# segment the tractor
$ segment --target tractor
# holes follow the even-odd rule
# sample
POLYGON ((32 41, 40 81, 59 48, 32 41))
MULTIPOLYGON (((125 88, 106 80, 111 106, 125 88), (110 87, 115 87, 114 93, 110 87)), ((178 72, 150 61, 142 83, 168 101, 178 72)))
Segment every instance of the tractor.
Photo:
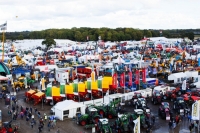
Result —
POLYGON ((20 77, 15 81, 14 82, 14 88, 20 87, 21 89, 24 88, 25 88, 24 81, 24 77, 20 77))
POLYGON ((147 125, 145 119, 146 117, 143 110, 141 109, 135 109, 133 114, 130 114, 129 120, 131 124, 132 122, 133 124, 134 119, 135 121, 140 115, 140 119, 141 127, 146 128, 147 128, 147 125))
POLYGON ((106 116, 107 117, 110 119, 112 119, 112 118, 117 116, 118 112, 118 108, 119 110, 118 105, 120 102, 120 100, 114 100, 116 101, 111 101, 110 103, 106 105, 107 104, 102 104, 101 106, 97 106, 91 105, 92 107, 97 109, 99 113, 102 117, 106 116))
POLYGON ((122 132, 122 133, 126 132, 130 133, 128 132, 131 132, 131 128, 129 122, 129 115, 125 114, 121 115, 123 114, 119 114, 118 117, 119 118, 115 120, 115 125, 114 123, 115 128, 117 131, 118 132, 122 132))
POLYGON ((103 119, 99 119, 99 121, 96 127, 96 129, 97 133, 112 133, 112 130, 108 122, 108 119, 104 118, 103 119))
MULTIPOLYGON (((19 87, 21 88, 19 89, 25 88, 25 83, 24 85, 25 80, 25 77, 23 76, 19 77, 14 83, 14 88, 19 87)), ((32 84, 36 81, 28 78, 27 78, 27 84, 32 84)))
POLYGON ((92 107, 87 107, 86 110, 86 114, 82 115, 78 115, 77 118, 77 124, 80 124, 82 126, 86 126, 86 124, 97 124, 98 121, 100 117, 97 112, 97 109, 96 109, 92 107))

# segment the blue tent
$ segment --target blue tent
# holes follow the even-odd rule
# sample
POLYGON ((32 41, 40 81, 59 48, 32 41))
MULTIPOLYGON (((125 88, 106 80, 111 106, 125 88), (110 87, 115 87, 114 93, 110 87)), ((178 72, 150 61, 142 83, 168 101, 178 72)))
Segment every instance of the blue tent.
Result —
POLYGON ((32 71, 27 69, 21 68, 17 68, 11 73, 16 74, 21 74, 30 73, 32 71))

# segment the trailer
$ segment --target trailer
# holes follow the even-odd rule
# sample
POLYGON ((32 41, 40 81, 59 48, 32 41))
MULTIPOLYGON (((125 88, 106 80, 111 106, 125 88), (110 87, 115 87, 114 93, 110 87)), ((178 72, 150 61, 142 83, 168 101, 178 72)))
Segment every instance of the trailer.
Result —
POLYGON ((37 93, 36 91, 31 89, 31 90, 25 92, 25 101, 27 102, 33 100, 32 98, 32 94, 33 95, 37 93))
POLYGON ((32 97, 34 101, 34 106, 41 102, 42 102, 45 97, 45 93, 41 92, 38 92, 33 95, 32 96, 32 97))

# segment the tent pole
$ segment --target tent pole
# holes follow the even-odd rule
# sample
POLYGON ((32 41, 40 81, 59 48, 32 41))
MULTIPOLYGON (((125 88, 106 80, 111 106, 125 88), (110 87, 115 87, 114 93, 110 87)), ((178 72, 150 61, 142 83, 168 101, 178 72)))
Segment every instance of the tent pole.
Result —
POLYGON ((3 50, 2 53, 3 51, 2 56, 2 62, 4 62, 4 29, 3 31, 3 35, 2 44, 3 50))

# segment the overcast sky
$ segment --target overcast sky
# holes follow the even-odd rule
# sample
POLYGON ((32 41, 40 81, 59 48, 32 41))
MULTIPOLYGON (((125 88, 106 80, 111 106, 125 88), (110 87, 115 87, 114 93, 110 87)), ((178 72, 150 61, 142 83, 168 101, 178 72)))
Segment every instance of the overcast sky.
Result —
POLYGON ((107 27, 111 28, 124 27, 128 27, 144 29, 177 29, 200 28, 200 0, 0 0, 0 24, 7 22, 8 26, 6 31, 25 31, 42 30, 52 28, 61 28, 84 27, 90 27, 94 28, 107 27))

